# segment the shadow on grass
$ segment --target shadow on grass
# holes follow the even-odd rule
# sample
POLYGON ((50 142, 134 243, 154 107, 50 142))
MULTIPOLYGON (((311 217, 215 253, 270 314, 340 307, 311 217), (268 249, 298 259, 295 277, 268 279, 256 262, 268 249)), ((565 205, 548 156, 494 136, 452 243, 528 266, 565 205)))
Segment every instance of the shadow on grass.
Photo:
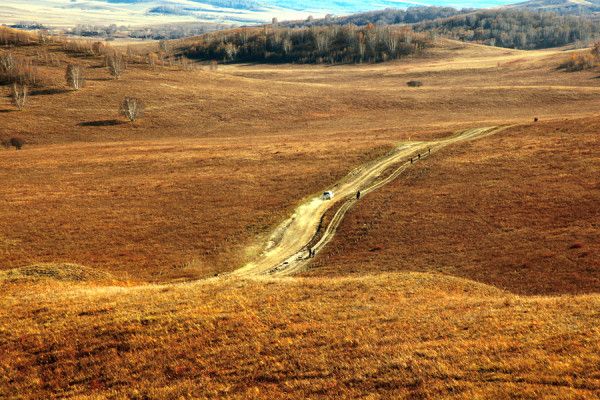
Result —
POLYGON ((49 89, 42 89, 34 90, 30 91, 30 95, 33 96, 46 95, 50 95, 61 94, 70 92, 70 90, 64 89, 53 88, 49 89))
POLYGON ((9 113, 14 112, 17 110, 9 109, 1 109, 0 111, 0 115, 2 113, 9 113))
POLYGON ((87 127, 96 127, 111 126, 115 126, 125 124, 125 122, 114 119, 110 120, 104 120, 94 121, 82 122, 78 124, 78 126, 87 127))

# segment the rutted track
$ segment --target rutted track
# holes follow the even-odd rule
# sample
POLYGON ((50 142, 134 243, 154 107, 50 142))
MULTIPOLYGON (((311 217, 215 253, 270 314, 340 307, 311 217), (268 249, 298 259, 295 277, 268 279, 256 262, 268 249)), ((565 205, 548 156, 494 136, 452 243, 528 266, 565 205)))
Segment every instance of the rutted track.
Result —
POLYGON ((387 155, 364 165, 354 170, 331 188, 336 196, 334 201, 326 201, 317 196, 308 200, 296 208, 294 214, 278 227, 271 236, 263 252, 255 260, 228 275, 242 277, 266 275, 271 276, 286 276, 302 271, 309 262, 309 246, 317 253, 331 241, 348 210, 357 202, 356 192, 360 190, 363 196, 393 181, 413 163, 428 157, 442 148, 454 143, 476 139, 493 134, 505 128, 493 127, 483 127, 464 131, 450 137, 434 141, 405 143, 387 155), (331 221, 321 235, 319 228, 323 215, 334 206, 338 208, 331 221), (397 168, 388 175, 383 175, 393 167, 397 168))

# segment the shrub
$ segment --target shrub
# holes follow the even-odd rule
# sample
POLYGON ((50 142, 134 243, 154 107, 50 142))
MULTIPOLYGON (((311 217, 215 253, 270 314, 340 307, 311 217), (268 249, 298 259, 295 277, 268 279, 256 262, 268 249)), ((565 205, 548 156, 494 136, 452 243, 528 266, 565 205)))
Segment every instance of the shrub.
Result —
POLYGON ((593 68, 596 64, 596 60, 594 56, 591 52, 583 53, 572 54, 568 60, 560 66, 567 71, 572 72, 585 70, 593 68))
POLYGON ((423 85, 422 81, 416 80, 410 80, 412 81, 408 81, 407 84, 410 87, 419 87, 423 86, 423 85))
POLYGON ((139 118, 143 115, 144 111, 144 103, 139 99, 132 97, 126 97, 122 102, 120 108, 120 114, 126 117, 132 122, 139 118))
POLYGON ((22 148, 25 143, 25 142, 22 138, 18 137, 13 137, 9 139, 4 139, 0 140, 0 144, 5 148, 14 147, 18 150, 22 149, 22 148))
POLYGON ((16 109, 22 110, 25 106, 27 102, 28 98, 28 89, 26 85, 14 83, 12 87, 11 94, 13 104, 18 108, 16 109))
POLYGON ((80 65, 68 64, 66 71, 66 75, 65 77, 68 85, 75 90, 78 90, 84 87, 85 83, 84 69, 80 65))

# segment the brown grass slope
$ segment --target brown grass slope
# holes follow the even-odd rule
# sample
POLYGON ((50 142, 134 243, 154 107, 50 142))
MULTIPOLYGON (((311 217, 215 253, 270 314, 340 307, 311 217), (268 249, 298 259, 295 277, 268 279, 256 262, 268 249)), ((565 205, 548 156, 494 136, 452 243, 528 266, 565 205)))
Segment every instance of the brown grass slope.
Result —
POLYGON ((465 277, 523 294, 596 293, 600 291, 600 143, 598 118, 577 120, 568 120, 519 126, 487 138, 446 148, 431 158, 416 165, 392 184, 365 198, 351 211, 342 224, 335 239, 312 265, 311 276, 398 271, 414 271, 435 272, 465 277))
POLYGON ((597 350, 600 301, 598 296, 520 297, 465 280, 420 273, 401 273, 357 278, 218 281, 180 285, 146 286, 133 288, 76 286, 60 283, 23 290, 23 286, 3 283, 0 311, 0 397, 13 398, 359 398, 367 395, 384 398, 569 398, 592 399, 600 395, 600 355, 597 350))
POLYGON ((32 90, 29 105, 21 113, 0 97, 0 137, 21 136, 27 141, 21 152, 0 150, 0 167, 6 172, 0 192, 7 205, 0 210, 0 268, 14 268, 38 262, 66 261, 101 268, 134 280, 164 280, 201 277, 232 269, 248 261, 264 238, 302 198, 324 189, 354 167, 380 154, 400 141, 441 137, 459 129, 529 121, 535 116, 554 119, 558 112, 572 116, 594 114, 600 90, 594 71, 569 74, 555 70, 565 56, 561 50, 526 52, 441 41, 427 56, 386 64, 332 67, 287 65, 276 66, 244 65, 222 67, 216 74, 203 70, 183 71, 178 67, 155 68, 133 62, 118 81, 110 78, 101 58, 65 51, 59 44, 33 45, 9 49, 17 55, 38 60, 42 86, 32 90), (123 123, 116 113, 123 96, 138 96, 146 101, 146 117, 134 124, 123 123), (87 87, 77 93, 66 89, 63 77, 68 61, 86 65, 87 87), (41 62, 46 51, 60 61, 58 66, 41 62), (425 85, 418 89, 406 87, 407 80, 420 79, 425 85))

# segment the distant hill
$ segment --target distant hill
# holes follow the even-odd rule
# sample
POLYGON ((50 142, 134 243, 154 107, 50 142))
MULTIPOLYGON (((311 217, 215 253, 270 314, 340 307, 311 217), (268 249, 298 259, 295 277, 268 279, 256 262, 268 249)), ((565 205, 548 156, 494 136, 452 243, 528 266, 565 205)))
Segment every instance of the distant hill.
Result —
POLYGON ((282 25, 289 27, 303 27, 333 25, 342 25, 353 24, 358 26, 362 26, 370 24, 378 25, 411 24, 431 20, 459 15, 475 11, 475 9, 463 9, 459 10, 451 7, 423 6, 412 6, 405 9, 391 8, 386 9, 353 14, 346 16, 337 17, 329 16, 326 18, 284 22, 282 25))
POLYGON ((512 6, 507 6, 510 8, 526 9, 532 11, 549 11, 569 15, 592 15, 600 13, 600 0, 532 0, 526 2, 518 3, 512 6))
MULTIPOLYGON (((9 0, 2 0, 0 7, 0 24, 14 24, 24 22, 35 22, 54 27, 68 27, 80 24, 103 25, 127 25, 135 26, 187 22, 206 22, 224 24, 248 25, 269 22, 275 17, 281 20, 305 19, 310 16, 318 18, 328 15, 348 15, 353 13, 390 8, 405 8, 416 5, 435 6, 462 6, 469 3, 446 0, 426 0, 418 3, 411 0, 302 0, 116 0, 9 0)), ((497 6, 507 4, 514 0, 480 0, 472 4, 479 8, 497 6)))
POLYGON ((456 39, 501 47, 521 49, 539 49, 563 46, 577 42, 586 42, 600 37, 600 25, 589 17, 564 15, 548 12, 535 12, 519 9, 497 9, 493 10, 484 10, 456 16, 428 21, 413 25, 413 30, 433 33, 456 39))

